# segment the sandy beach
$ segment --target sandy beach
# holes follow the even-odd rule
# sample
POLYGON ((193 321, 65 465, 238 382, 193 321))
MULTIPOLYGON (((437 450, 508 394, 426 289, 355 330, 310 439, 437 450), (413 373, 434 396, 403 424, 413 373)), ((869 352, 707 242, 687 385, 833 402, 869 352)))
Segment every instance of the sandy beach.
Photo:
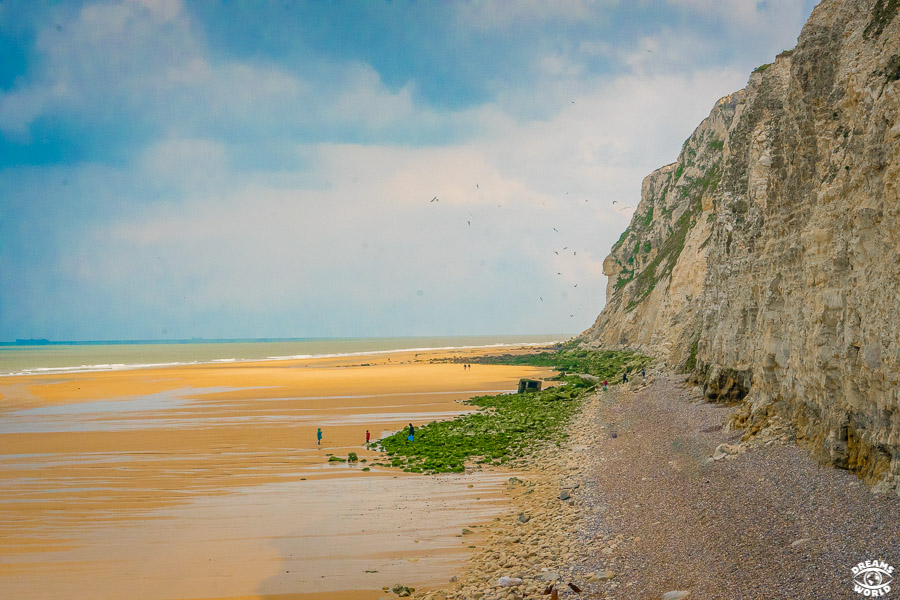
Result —
POLYGON ((434 359, 498 352, 493 348, 383 354, 337 358, 233 363, 3 378, 0 382, 0 590, 10 597, 53 598, 373 598, 384 585, 438 586, 461 568, 479 534, 460 539, 460 529, 486 523, 505 510, 504 473, 427 477, 345 463, 328 463, 328 456, 357 452, 362 460, 376 455, 364 447, 366 428, 375 440, 412 422, 419 425, 470 410, 460 402, 477 394, 512 391, 520 377, 544 377, 550 373, 538 368, 434 363, 434 359), (323 429, 322 446, 316 444, 316 427, 323 429))

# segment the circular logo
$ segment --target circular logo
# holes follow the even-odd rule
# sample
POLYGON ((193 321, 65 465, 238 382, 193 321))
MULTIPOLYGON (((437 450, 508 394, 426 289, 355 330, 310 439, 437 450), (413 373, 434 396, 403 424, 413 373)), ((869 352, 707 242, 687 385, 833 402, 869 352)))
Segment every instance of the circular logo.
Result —
POLYGON ((890 585, 894 568, 885 562, 880 560, 860 562, 851 569, 853 577, 853 590, 865 597, 881 597, 886 595, 891 589, 890 585))

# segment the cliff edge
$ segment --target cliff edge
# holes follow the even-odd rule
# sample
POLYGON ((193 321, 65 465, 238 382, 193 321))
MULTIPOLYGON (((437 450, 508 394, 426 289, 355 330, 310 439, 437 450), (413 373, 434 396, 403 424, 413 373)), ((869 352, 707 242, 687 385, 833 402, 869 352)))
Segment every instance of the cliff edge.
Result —
POLYGON ((643 182, 640 202, 630 224, 603 263, 608 280, 606 308, 581 338, 587 344, 636 349, 657 356, 670 367, 692 373, 710 399, 740 404, 731 423, 753 435, 775 422, 790 425, 799 443, 823 461, 855 471, 881 491, 900 492, 900 136, 900 0, 824 0, 814 10, 795 47, 753 71, 746 88, 720 100, 685 143, 676 162, 651 173, 643 182))

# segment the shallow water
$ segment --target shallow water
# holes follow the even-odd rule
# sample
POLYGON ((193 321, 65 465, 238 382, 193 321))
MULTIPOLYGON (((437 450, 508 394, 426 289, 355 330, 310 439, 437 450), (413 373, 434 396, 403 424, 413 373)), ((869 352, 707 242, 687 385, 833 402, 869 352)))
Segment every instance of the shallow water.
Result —
POLYGON ((361 470, 380 456, 362 444, 366 428, 374 441, 413 422, 418 426, 472 409, 459 401, 476 394, 514 390, 518 377, 547 375, 539 369, 480 365, 464 370, 456 364, 419 364, 406 355, 404 364, 359 365, 359 359, 337 366, 282 363, 202 366, 3 379, 0 394, 0 596, 41 600, 56 598, 232 598, 269 594, 307 593, 309 598, 348 598, 348 590, 374 590, 400 582, 418 587, 441 583, 457 572, 476 535, 459 537, 461 529, 486 521, 503 509, 501 487, 510 474, 425 477, 379 468, 361 470), (346 456, 351 451, 370 462, 357 464, 328 462, 328 455, 346 456), (320 447, 314 441, 317 426, 326 434, 320 447))

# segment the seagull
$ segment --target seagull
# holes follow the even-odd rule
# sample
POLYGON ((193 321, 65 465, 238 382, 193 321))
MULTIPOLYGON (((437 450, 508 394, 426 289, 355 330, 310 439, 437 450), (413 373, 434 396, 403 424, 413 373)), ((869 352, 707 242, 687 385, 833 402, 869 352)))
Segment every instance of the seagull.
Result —
POLYGON ((553 230, 558 233, 558 231, 554 226, 553 230))
POLYGON ((574 287, 577 288, 578 284, 575 284, 574 287))
POLYGON ((562 249, 564 250, 568 249, 567 248, 567 246, 562 249))
POLYGON ((436 196, 432 198, 430 202, 434 202, 439 201, 439 200, 436 196))
POLYGON ((611 202, 614 204, 615 204, 618 202, 616 201, 611 202))
POLYGON ((479 186, 480 185, 476 183, 476 189, 480 189, 479 186))
POLYGON ((543 298, 541 297, 539 297, 541 302, 543 302, 543 298))
POLYGON ((558 255, 559 253, 556 251, 554 251, 554 254, 558 255))
POLYGON ((468 225, 471 226, 471 221, 469 220, 467 220, 468 225))
POLYGON ((573 255, 577 255, 577 251, 573 251, 573 255))

